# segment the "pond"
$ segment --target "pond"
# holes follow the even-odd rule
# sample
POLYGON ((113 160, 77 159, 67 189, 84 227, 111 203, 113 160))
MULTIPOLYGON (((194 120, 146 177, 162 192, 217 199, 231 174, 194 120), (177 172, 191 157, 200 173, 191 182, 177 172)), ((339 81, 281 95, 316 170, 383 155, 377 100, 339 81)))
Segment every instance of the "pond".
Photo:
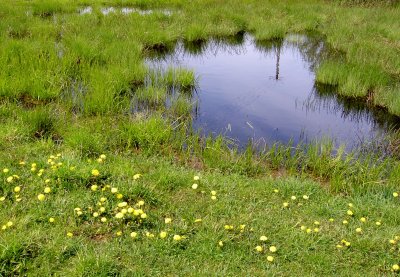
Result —
POLYGON ((391 116, 381 109, 368 107, 364 100, 356 101, 343 98, 336 94, 336 88, 320 85, 315 82, 315 69, 319 62, 330 52, 320 39, 301 35, 292 35, 282 40, 257 42, 249 35, 245 34, 228 40, 199 41, 195 43, 179 42, 173 50, 147 59, 148 66, 155 68, 182 67, 194 70, 199 82, 194 94, 197 106, 192 125, 203 133, 222 134, 243 145, 250 141, 271 144, 277 142, 287 143, 291 141, 295 144, 302 142, 308 142, 328 137, 338 144, 346 144, 350 149, 366 141, 375 139, 393 126, 399 127, 398 117, 391 116))

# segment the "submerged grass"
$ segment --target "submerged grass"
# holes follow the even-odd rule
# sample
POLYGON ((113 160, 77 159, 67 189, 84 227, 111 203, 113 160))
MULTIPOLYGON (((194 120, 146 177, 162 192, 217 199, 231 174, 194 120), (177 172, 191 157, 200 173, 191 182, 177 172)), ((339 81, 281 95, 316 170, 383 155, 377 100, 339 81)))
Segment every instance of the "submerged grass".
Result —
POLYGON ((210 36, 238 45, 245 32, 252 32, 261 47, 274 47, 289 33, 316 32, 325 36, 327 43, 341 59, 325 58, 317 69, 317 82, 338 86, 340 94, 362 98, 400 116, 399 86, 400 72, 398 5, 380 5, 373 1, 195 1, 171 0, 41 1, 34 0, 0 4, 0 144, 0 244, 0 275, 124 276, 137 275, 252 275, 256 276, 275 275, 372 276, 397 274, 400 234, 398 229, 400 166, 396 137, 391 138, 391 153, 378 150, 346 152, 329 141, 298 145, 271 145, 260 151, 251 144, 241 151, 224 137, 204 137, 192 131, 190 117, 197 110, 192 94, 196 85, 195 72, 184 68, 170 68, 165 71, 149 68, 145 59, 157 52, 170 53, 179 39, 195 55, 210 36), (100 9, 110 6, 165 10, 172 12, 130 13, 113 12, 106 15, 100 9), (136 106, 143 103, 156 106, 150 114, 136 106), (91 6, 93 12, 80 15, 78 10, 91 6))

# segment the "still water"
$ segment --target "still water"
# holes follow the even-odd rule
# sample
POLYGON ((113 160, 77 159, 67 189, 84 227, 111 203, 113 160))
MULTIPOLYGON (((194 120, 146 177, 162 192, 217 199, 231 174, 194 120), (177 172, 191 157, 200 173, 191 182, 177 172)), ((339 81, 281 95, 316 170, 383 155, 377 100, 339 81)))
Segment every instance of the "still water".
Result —
POLYGON ((328 137, 332 139, 338 144, 345 143, 350 149, 366 141, 374 140, 392 126, 399 126, 399 120, 378 109, 369 108, 363 101, 351 101, 342 98, 335 93, 335 88, 316 84, 314 70, 320 61, 330 54, 322 41, 311 37, 296 35, 288 36, 285 40, 257 42, 248 34, 227 40, 212 40, 205 42, 190 43, 180 42, 170 51, 148 59, 148 65, 155 68, 180 67, 192 69, 198 78, 198 84, 194 95, 197 102, 197 107, 193 122, 195 128, 206 134, 223 134, 243 145, 250 141, 271 143, 278 142, 287 143, 292 140, 294 144, 301 142, 308 142, 328 137))

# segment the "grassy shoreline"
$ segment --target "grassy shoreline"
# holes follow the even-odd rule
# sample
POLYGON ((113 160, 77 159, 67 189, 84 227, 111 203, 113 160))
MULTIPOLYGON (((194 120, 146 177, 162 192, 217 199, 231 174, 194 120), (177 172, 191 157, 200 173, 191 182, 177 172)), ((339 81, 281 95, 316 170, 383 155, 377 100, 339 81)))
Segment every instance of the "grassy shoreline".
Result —
POLYGON ((252 145, 240 151, 222 137, 203 137, 193 131, 190 122, 191 104, 189 92, 196 82, 195 72, 181 68, 160 72, 145 68, 145 55, 155 51, 169 51, 179 39, 189 48, 212 37, 225 38, 249 32, 258 40, 282 39, 289 33, 318 32, 342 59, 327 58, 316 71, 316 81, 338 86, 340 95, 365 99, 368 103, 385 107, 391 113, 400 115, 399 82, 400 78, 399 5, 378 5, 373 1, 339 1, 342 5, 326 1, 188 1, 175 0, 143 1, 139 0, 73 1, 58 0, 4 3, 0 4, 0 66, 0 227, 0 276, 163 276, 167 275, 208 276, 301 276, 305 275, 342 276, 365 276, 398 275, 400 260, 399 200, 400 166, 397 136, 393 135, 384 144, 348 153, 328 140, 299 146, 274 144, 259 153, 252 145), (101 6, 153 9, 151 14, 111 12, 107 15, 101 14, 101 6), (180 96, 167 109, 164 104, 172 89, 180 96), (137 109, 137 101, 152 108, 151 115, 137 109), (92 6, 92 13, 79 15, 78 9, 92 6))

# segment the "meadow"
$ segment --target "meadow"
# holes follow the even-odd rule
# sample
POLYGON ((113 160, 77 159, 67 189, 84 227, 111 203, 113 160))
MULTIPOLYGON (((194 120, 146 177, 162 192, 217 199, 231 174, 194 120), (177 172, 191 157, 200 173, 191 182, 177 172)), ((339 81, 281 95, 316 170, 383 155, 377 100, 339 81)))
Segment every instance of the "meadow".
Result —
POLYGON ((316 70, 316 82, 336 86, 343 97, 356 98, 400 117, 400 5, 394 1, 255 1, 108 0, 100 1, 85 0, 3 1, 0 5, 0 220, 0 276, 302 276, 396 276, 400 270, 400 188, 399 135, 394 134, 383 141, 350 152, 328 140, 299 145, 273 144, 261 149, 251 144, 241 150, 224 137, 201 136, 192 128, 190 118, 195 105, 191 100, 191 91, 196 85, 196 72, 183 68, 169 68, 163 72, 146 67, 145 58, 172 49, 178 40, 190 47, 214 37, 235 43, 237 34, 250 33, 261 43, 283 38, 292 33, 316 33, 328 43, 332 51, 316 70), (177 95, 172 102, 167 101, 172 92, 177 95))

